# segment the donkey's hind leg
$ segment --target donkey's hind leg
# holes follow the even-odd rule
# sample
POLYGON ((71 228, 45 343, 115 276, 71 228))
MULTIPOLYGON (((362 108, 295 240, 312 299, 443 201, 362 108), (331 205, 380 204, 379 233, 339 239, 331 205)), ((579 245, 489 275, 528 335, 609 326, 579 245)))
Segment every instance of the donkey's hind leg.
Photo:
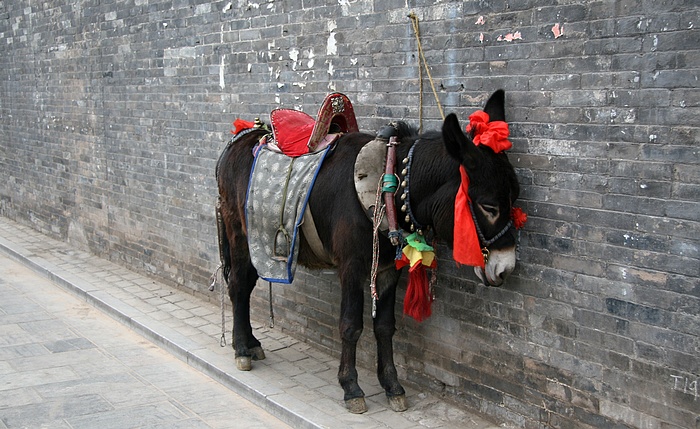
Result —
POLYGON ((233 331, 233 344, 237 369, 244 371, 252 370, 252 360, 258 360, 266 358, 260 342, 254 335, 250 321, 250 297, 258 278, 257 272, 247 257, 232 261, 232 269, 229 278, 229 293, 234 310, 233 331))
POLYGON ((379 294, 376 315, 373 322, 374 333, 377 344, 377 373, 380 384, 385 390, 390 408, 395 411, 404 411, 408 408, 404 389, 399 382, 393 355, 393 338, 395 331, 395 304, 397 283, 401 272, 392 267, 379 273, 377 279, 377 287, 379 294))

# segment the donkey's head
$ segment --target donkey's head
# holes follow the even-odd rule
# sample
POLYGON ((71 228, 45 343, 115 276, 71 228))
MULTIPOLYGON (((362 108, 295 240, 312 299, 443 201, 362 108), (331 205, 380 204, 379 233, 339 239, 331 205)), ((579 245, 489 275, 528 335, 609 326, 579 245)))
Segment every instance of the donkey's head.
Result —
POLYGON ((482 249, 484 256, 484 265, 467 263, 475 266, 475 273, 484 283, 496 286, 501 285, 514 268, 516 260, 516 236, 511 216, 513 205, 519 194, 519 187, 514 170, 503 150, 511 146, 507 139, 507 128, 504 111, 504 91, 498 90, 490 97, 483 111, 470 116, 471 121, 466 135, 454 114, 448 115, 444 122, 442 131, 445 144, 450 155, 460 163, 462 172, 462 183, 455 204, 455 233, 454 242, 455 260, 459 261, 457 254, 462 248, 466 252, 474 253, 475 249, 482 249), (459 233, 460 228, 471 230, 459 233), (460 202, 460 191, 465 195, 460 202), (473 241, 466 244, 462 241, 473 241))

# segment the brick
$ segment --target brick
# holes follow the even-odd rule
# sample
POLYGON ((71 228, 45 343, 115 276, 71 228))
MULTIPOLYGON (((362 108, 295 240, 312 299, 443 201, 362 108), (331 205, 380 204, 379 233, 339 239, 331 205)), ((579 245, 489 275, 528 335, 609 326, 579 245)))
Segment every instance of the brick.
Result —
MULTIPOLYGON (((413 5, 421 18, 422 43, 445 110, 458 112, 463 122, 495 88, 505 88, 514 162, 522 186, 520 203, 531 217, 521 236, 519 266, 505 288, 491 290, 478 285, 470 269, 455 267, 444 243, 438 248, 441 267, 435 318, 420 326, 400 319, 396 359, 412 380, 524 427, 540 427, 543 417, 562 427, 621 426, 648 418, 653 424, 688 427, 693 404, 668 391, 666 376, 652 370, 642 372, 656 391, 624 376, 642 361, 674 369, 693 368, 693 353, 681 343, 697 344, 698 285, 698 223, 697 116, 698 33, 690 24, 698 21, 698 9, 683 1, 605 0, 543 6, 534 2, 446 3, 440 8, 425 0, 413 5), (450 363, 440 354, 453 357, 474 346, 474 368, 450 363), (522 358, 535 362, 523 374, 510 365, 522 358), (522 40, 498 41, 498 36, 521 30, 522 40), (547 391, 548 376, 564 384, 549 384, 561 390, 547 391), (551 26, 561 24, 563 35, 555 39, 551 26), (611 378, 593 368, 617 371, 611 378), (656 402, 673 404, 666 413, 656 402), (432 369, 420 371, 421 358, 432 369)), ((44 10, 21 0, 0 10, 0 66, 3 82, 0 127, 0 212, 55 237, 66 237, 70 225, 81 225, 91 250, 195 291, 206 283, 211 263, 217 259, 212 212, 216 193, 212 170, 235 117, 265 117, 277 105, 300 107, 313 114, 324 94, 333 89, 348 93, 355 106, 361 128, 371 132, 392 118, 417 123, 419 104, 415 39, 402 2, 361 2, 343 5, 299 0, 277 5, 224 10, 225 3, 152 0, 123 5, 84 2, 81 14, 63 0, 44 10), (338 55, 326 56, 330 20, 334 20, 338 55), (301 51, 295 71, 288 56, 292 47, 301 51), (219 68, 225 54, 224 90, 219 86, 219 68)), ((325 350, 338 352, 337 322, 339 287, 333 276, 300 270, 295 287, 280 292, 279 311, 292 331, 325 350)), ((437 129, 441 121, 426 79, 424 96, 426 123, 437 129)), ((364 339, 360 358, 373 365, 372 336, 364 339)), ((255 294, 254 307, 266 313, 266 290, 255 294)))

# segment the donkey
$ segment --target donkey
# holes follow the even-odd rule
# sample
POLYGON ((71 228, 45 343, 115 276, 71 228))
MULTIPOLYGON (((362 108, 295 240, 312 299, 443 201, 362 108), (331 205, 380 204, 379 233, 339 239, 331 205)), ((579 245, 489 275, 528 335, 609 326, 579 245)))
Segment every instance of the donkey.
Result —
MULTIPOLYGON (((465 171, 469 179, 468 196, 472 218, 479 233, 479 246, 488 257, 482 267, 475 267, 476 274, 487 285, 500 286, 514 268, 516 239, 512 226, 511 209, 519 194, 519 187, 515 172, 505 153, 495 153, 489 146, 474 144, 476 127, 465 135, 455 114, 449 114, 444 121, 441 132, 430 132, 420 135, 401 122, 398 127, 397 159, 411 158, 410 177, 400 178, 409 190, 410 216, 399 216, 398 225, 405 231, 415 228, 429 231, 452 248, 455 243, 455 201, 464 179, 459 171, 465 171)), ((363 308, 365 296, 369 294, 368 282, 373 258, 373 224, 358 200, 353 181, 353 167, 361 147, 373 139, 372 135, 357 132, 343 135, 323 163, 309 198, 308 206, 314 217, 317 234, 332 264, 321 261, 310 249, 305 237, 301 235, 298 263, 309 268, 333 267, 337 270, 341 288, 341 310, 339 328, 342 347, 338 376, 347 409, 355 414, 367 411, 364 393, 358 383, 356 364, 356 346, 363 329, 363 308)), ((245 212, 246 192, 253 160, 252 150, 266 131, 253 130, 224 149, 217 165, 217 176, 223 232, 220 241, 224 273, 234 310, 233 344, 238 370, 251 370, 251 360, 265 359, 260 341, 253 335, 250 320, 250 297, 259 276, 251 261, 247 239, 245 212)), ((405 391, 398 379, 393 356, 393 338, 395 331, 395 297, 401 271, 395 268, 396 250, 386 235, 380 234, 376 283, 376 313, 373 319, 373 329, 377 345, 377 375, 393 411, 407 410, 405 391)), ((490 97, 483 110, 491 121, 505 121, 503 90, 498 90, 490 97)), ((398 192, 396 197, 397 208, 403 204, 398 192)))

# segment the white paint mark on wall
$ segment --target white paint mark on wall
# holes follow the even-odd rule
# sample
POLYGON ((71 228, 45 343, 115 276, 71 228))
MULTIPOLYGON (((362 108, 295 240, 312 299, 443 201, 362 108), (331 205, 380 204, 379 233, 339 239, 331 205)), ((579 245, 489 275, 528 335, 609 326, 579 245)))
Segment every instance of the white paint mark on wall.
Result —
POLYGON ((308 59, 307 66, 309 69, 313 68, 315 61, 315 55, 313 49, 309 49, 307 56, 308 59))
POLYGON ((224 53, 221 58, 221 62, 219 70, 219 85, 222 90, 225 88, 225 60, 226 56, 224 53))
POLYGON ((328 30, 330 33, 327 42, 327 50, 326 55, 337 55, 337 46, 335 38, 335 31, 337 27, 336 21, 332 20, 328 22, 328 30))
POLYGON ((232 2, 230 2, 223 8, 223 12, 226 12, 232 9, 232 2))
POLYGON ((296 71, 298 58, 299 58, 299 50, 295 48, 293 48, 289 51, 289 55, 291 62, 292 60, 292 68, 295 72, 296 71))
POLYGON ((348 16, 349 14, 349 8, 350 4, 351 4, 349 0, 338 0, 338 3, 341 7, 341 12, 342 16, 348 16))
POLYGON ((334 67, 332 61, 328 61, 328 75, 332 77, 334 73, 334 67))
POLYGON ((671 375, 674 384, 673 389, 688 395, 692 395, 695 401, 700 397, 700 378, 691 377, 675 375, 671 375))

